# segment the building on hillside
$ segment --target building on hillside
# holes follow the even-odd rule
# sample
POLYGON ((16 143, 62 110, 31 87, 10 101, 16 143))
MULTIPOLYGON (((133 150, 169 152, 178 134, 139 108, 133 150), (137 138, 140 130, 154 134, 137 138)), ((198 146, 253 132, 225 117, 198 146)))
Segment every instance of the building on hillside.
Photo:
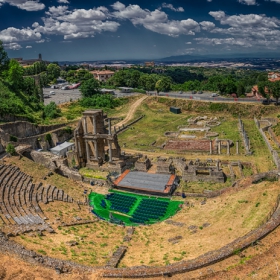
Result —
POLYGON ((275 81, 279 81, 280 79, 280 73, 274 72, 270 72, 269 71, 268 76, 269 81, 274 82, 275 81))
POLYGON ((129 93, 133 92, 133 88, 127 87, 119 87, 119 89, 120 89, 122 93, 129 93))
POLYGON ((49 64, 49 62, 48 61, 44 61, 42 60, 42 56, 43 55, 39 54, 37 59, 28 59, 24 60, 23 58, 12 58, 17 61, 21 66, 26 67, 33 65, 36 62, 46 62, 44 63, 49 64))
POLYGON ((149 61, 151 62, 145 62, 145 67, 155 67, 155 62, 153 61, 149 61))
MULTIPOLYGON (((259 98, 263 98, 263 97, 259 91, 257 84, 256 86, 255 84, 252 88, 250 93, 246 94, 246 97, 259 98)), ((268 89, 266 88, 265 87, 265 92, 268 93, 268 89)))
POLYGON ((99 71, 97 70, 93 70, 95 71, 90 71, 91 74, 93 74, 94 78, 101 82, 105 82, 113 76, 115 72, 108 70, 103 70, 99 71))

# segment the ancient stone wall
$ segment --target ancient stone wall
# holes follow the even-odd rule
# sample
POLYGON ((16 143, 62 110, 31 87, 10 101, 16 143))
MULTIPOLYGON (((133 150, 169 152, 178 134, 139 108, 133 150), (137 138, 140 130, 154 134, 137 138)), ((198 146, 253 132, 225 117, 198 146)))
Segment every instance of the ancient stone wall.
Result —
POLYGON ((65 161, 68 161, 66 160, 60 159, 59 157, 52 154, 48 152, 45 152, 31 151, 30 155, 33 161, 37 163, 41 164, 47 168, 64 176, 74 180, 77 181, 82 181, 82 176, 76 171, 69 168, 65 161))
POLYGON ((253 153, 250 150, 250 140, 248 135, 244 128, 244 125, 241 119, 239 117, 239 126, 240 132, 242 136, 245 149, 246 150, 246 154, 250 155, 253 153))
POLYGON ((271 123, 270 122, 266 120, 267 124, 268 125, 262 128, 260 127, 260 123, 254 116, 254 120, 256 125, 264 140, 268 148, 272 155, 273 159, 274 162, 277 167, 277 170, 280 171, 280 159, 277 151, 274 150, 267 137, 265 133, 265 131, 269 131, 267 130, 271 127, 271 123))
POLYGON ((17 122, 10 123, 0 124, 0 130, 2 129, 6 135, 7 134, 14 136, 18 138, 24 138, 33 136, 43 134, 56 129, 64 127, 67 124, 61 124, 45 126, 37 125, 24 121, 15 121, 17 122))

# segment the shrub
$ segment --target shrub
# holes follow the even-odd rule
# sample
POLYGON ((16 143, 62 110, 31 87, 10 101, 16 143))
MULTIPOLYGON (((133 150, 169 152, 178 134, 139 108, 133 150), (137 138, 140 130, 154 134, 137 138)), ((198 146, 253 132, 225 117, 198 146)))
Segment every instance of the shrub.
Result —
POLYGON ((12 155, 16 154, 15 153, 15 147, 10 143, 9 143, 6 148, 6 152, 12 155))
POLYGON ((17 140, 19 139, 15 136, 10 135, 10 141, 15 142, 19 141, 17 140))
POLYGON ((46 105, 44 108, 43 112, 43 116, 44 120, 46 118, 53 119, 57 117, 61 116, 61 111, 57 106, 55 103, 56 102, 50 102, 50 104, 46 105))

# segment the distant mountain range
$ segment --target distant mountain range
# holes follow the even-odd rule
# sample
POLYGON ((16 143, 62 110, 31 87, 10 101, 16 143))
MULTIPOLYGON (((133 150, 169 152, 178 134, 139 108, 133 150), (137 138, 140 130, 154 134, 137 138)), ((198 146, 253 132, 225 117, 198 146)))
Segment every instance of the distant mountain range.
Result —
POLYGON ((237 60, 241 59, 243 60, 247 58, 251 60, 252 59, 280 59, 280 53, 245 53, 241 54, 222 54, 202 55, 186 55, 172 56, 154 60, 157 62, 188 62, 199 61, 220 60, 237 60))

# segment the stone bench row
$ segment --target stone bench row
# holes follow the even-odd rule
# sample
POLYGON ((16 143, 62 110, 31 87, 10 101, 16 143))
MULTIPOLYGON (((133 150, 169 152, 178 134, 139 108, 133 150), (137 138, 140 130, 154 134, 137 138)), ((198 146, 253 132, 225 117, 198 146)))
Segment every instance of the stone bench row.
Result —
POLYGON ((11 165, 0 165, 0 216, 2 221, 6 224, 28 225, 31 224, 44 224, 43 213, 39 205, 39 202, 47 203, 55 200, 73 203, 73 199, 65 193, 54 186, 48 185, 44 187, 42 183, 36 184, 32 184, 32 178, 25 173, 21 172, 19 168, 11 165))

